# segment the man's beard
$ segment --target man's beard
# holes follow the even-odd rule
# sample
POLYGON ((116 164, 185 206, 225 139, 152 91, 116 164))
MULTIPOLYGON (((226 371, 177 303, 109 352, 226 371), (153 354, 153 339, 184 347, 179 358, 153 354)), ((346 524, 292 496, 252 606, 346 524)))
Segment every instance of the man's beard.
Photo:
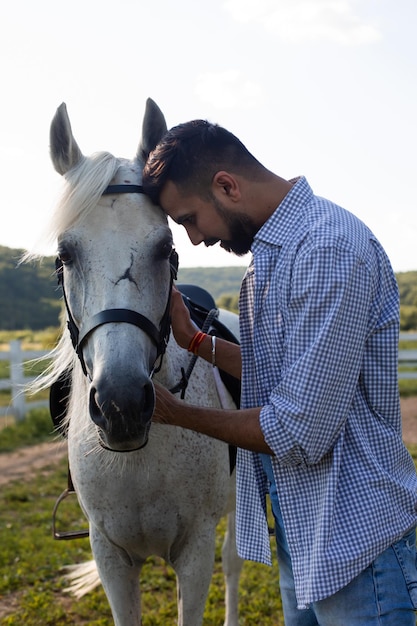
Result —
MULTIPOLYGON (((228 252, 232 252, 238 256, 242 256, 246 254, 250 251, 255 235, 258 229, 252 219, 243 213, 234 213, 225 208, 219 200, 213 195, 211 200, 219 215, 223 218, 229 229, 230 233, 230 240, 221 240, 220 246, 228 252)), ((212 245, 214 242, 209 241, 205 245, 212 245)))

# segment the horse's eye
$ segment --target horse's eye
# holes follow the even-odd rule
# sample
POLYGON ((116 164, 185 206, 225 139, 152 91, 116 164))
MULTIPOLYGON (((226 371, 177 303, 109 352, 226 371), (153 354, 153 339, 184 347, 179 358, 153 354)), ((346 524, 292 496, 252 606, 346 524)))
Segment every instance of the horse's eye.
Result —
POLYGON ((160 253, 162 258, 167 259, 169 258, 172 252, 173 248, 172 241, 167 241, 162 244, 160 249, 160 253))
POLYGON ((67 265, 71 263, 72 259, 71 255, 68 250, 64 249, 60 249, 58 252, 58 258, 61 262, 62 264, 67 265))

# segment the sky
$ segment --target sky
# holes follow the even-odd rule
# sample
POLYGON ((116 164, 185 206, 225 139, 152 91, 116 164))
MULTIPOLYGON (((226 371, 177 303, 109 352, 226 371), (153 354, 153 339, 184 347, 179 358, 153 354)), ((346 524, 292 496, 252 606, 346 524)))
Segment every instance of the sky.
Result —
MULTIPOLYGON (((120 157, 133 157, 139 142, 146 98, 153 98, 164 113, 168 127, 199 117, 218 123, 234 133, 267 168, 286 179, 304 174, 317 195, 327 197, 354 213, 370 227, 386 249, 396 272, 417 270, 417 210, 415 193, 417 136, 417 0, 209 0, 116 0, 24 0, 3 3, 0 13, 0 67, 1 71, 0 138, 1 226, 0 246, 33 249, 61 190, 61 178, 53 169, 49 155, 49 127, 57 106, 66 101, 74 135, 84 155, 105 149, 120 157)), ((171 224, 182 267, 245 265, 249 259, 236 257, 218 248, 193 247, 180 227, 171 224)))

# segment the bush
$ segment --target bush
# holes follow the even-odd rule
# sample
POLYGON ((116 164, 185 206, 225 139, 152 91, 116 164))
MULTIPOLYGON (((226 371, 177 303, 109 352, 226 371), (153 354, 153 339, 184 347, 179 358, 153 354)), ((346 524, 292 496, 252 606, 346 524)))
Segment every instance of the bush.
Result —
POLYGON ((413 331, 417 329, 417 306, 407 305, 402 305, 400 308, 400 329, 402 332, 409 331, 413 331))

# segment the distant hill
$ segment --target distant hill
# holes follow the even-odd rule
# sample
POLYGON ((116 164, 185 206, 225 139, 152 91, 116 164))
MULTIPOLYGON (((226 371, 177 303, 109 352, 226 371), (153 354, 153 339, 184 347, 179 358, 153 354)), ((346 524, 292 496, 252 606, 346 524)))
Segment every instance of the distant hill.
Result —
POLYGON ((217 267, 215 268, 180 268, 178 275, 178 283, 189 283, 201 286, 211 293, 217 302, 223 295, 233 295, 239 292, 243 276, 247 267, 217 267))
MULTIPOLYGON (((60 289, 58 289, 54 272, 54 257, 47 257, 40 263, 17 265, 24 251, 0 246, 0 330, 21 330, 25 329, 40 330, 50 327, 58 326, 62 303, 60 289)), ((208 290, 217 302, 227 296, 235 297, 238 293, 246 267, 222 267, 218 268, 180 268, 177 282, 196 284, 208 290)), ((397 273, 397 278, 400 290, 402 315, 401 321, 403 330, 417 329, 417 271, 397 273)))
POLYGON ((61 309, 60 298, 54 274, 54 258, 46 258, 42 264, 29 264, 18 265, 24 250, 0 247, 0 330, 21 330, 25 329, 38 330, 59 325, 59 316, 61 309))

